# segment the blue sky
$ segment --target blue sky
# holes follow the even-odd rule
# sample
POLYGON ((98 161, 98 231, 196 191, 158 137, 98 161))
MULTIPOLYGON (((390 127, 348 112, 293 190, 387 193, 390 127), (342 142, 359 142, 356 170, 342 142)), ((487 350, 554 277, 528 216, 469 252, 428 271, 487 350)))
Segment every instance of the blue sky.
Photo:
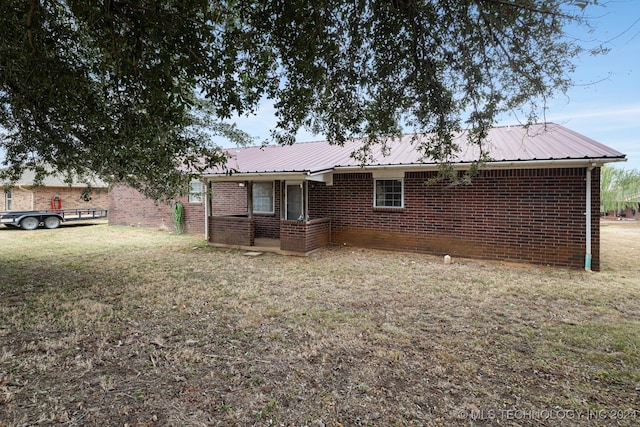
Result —
POLYGON ((577 85, 570 90, 566 96, 560 96, 551 103, 547 115, 547 120, 560 124, 626 154, 628 161, 617 166, 640 170, 640 1, 636 0, 601 1, 603 6, 589 6, 586 11, 596 29, 591 35, 583 28, 572 28, 567 31, 590 44, 601 43, 611 51, 606 55, 581 57, 576 63, 576 70, 572 77, 577 85))
MULTIPOLYGON (((586 55, 577 59, 575 72, 572 77, 576 85, 566 94, 550 101, 546 114, 546 120, 560 124, 626 154, 628 162, 615 164, 620 167, 640 169, 640 0, 600 0, 601 6, 588 6, 585 12, 594 26, 594 32, 589 32, 585 26, 567 28, 568 33, 583 41, 586 48, 601 44, 610 49, 609 54, 596 56, 586 55)), ((237 125, 260 141, 269 138, 269 131, 275 124, 273 107, 266 102, 256 116, 236 118, 237 125)), ((297 141, 310 141, 324 138, 301 131, 298 135, 297 141)), ((513 125, 518 123, 515 118, 506 118, 497 125, 513 125)))

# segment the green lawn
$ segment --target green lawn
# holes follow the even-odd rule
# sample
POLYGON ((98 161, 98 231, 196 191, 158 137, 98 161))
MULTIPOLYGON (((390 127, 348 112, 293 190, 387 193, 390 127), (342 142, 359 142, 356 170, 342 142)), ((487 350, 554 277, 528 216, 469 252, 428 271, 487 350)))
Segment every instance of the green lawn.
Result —
POLYGON ((460 259, 447 266, 440 257, 347 248, 328 248, 305 258, 266 254, 256 257, 244 257, 241 251, 209 248, 200 236, 181 236, 156 230, 98 225, 27 231, 0 228, 0 426, 52 425, 175 426, 248 425, 308 426, 509 425, 637 425, 640 421, 640 227, 636 222, 614 222, 602 227, 602 272, 598 273, 460 259))

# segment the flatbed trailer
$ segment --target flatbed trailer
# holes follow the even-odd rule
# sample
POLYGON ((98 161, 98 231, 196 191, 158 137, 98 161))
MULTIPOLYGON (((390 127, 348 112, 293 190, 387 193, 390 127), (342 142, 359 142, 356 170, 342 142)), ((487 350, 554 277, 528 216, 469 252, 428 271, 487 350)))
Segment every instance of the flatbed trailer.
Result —
POLYGON ((84 209, 64 209, 52 210, 30 211, 18 211, 0 212, 0 224, 10 227, 18 227, 27 230, 33 230, 41 226, 50 229, 58 228, 62 222, 99 219, 107 217, 107 210, 99 208, 86 208, 84 209))

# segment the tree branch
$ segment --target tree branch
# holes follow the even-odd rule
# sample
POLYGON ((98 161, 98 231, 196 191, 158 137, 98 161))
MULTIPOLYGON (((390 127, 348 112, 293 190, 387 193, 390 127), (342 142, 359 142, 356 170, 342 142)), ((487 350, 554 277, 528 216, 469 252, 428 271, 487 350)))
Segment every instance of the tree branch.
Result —
MULTIPOLYGON (((513 7, 518 9, 527 10, 527 11, 546 15, 563 17, 568 19, 571 16, 559 13, 553 11, 555 10, 537 8, 516 2, 504 0, 476 0, 476 3, 489 3, 496 4, 513 7)), ((479 8, 481 6, 478 4, 479 8)))
POLYGON ((39 0, 30 0, 30 8, 27 17, 26 24, 27 30, 27 34, 29 41, 29 43, 32 49, 32 55, 35 55, 37 51, 34 39, 32 27, 33 19, 36 10, 39 6, 39 0))

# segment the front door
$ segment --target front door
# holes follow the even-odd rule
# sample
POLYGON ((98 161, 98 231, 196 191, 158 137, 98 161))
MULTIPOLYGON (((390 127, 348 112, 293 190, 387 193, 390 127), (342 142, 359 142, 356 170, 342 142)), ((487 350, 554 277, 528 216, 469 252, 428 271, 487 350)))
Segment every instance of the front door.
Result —
POLYGON ((286 183, 286 220, 298 220, 304 217, 304 206, 303 187, 303 183, 299 182, 300 183, 286 183))

